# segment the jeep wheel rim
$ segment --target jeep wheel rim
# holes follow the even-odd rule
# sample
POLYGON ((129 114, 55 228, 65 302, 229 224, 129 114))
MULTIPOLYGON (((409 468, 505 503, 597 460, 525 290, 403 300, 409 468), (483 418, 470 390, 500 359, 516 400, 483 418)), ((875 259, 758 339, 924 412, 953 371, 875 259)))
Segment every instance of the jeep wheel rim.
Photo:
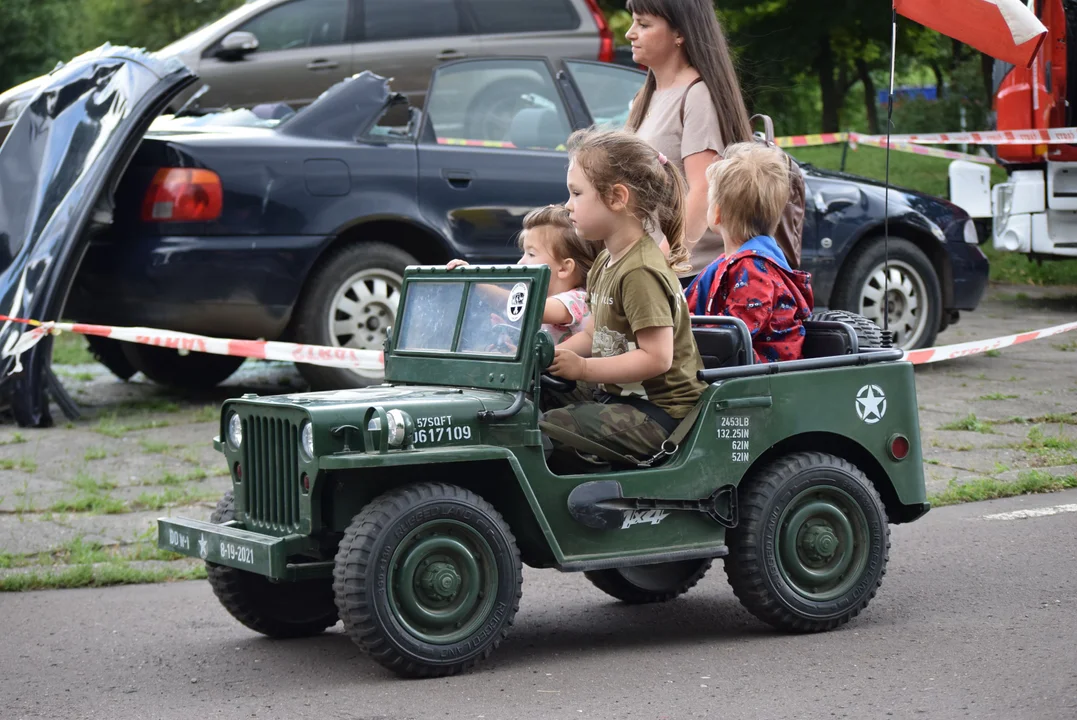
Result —
POLYGON ((866 516, 856 501, 844 491, 832 486, 817 486, 801 492, 787 506, 779 520, 775 538, 778 549, 776 559, 781 576, 797 594, 811 601, 822 602, 833 600, 847 593, 858 581, 867 563, 870 550, 870 540, 866 516))
POLYGON ((930 313, 924 282, 919 273, 909 264, 900 260, 890 260, 888 284, 884 263, 880 263, 869 275, 860 293, 859 313, 872 321, 881 328, 884 324, 884 309, 888 307, 889 319, 889 328, 894 337, 894 347, 913 349, 923 336, 930 313))
POLYGON ((498 578, 496 560, 488 542, 471 526, 452 520, 439 520, 422 525, 408 534, 398 546, 390 563, 387 581, 390 608, 396 620, 412 637, 431 644, 452 644, 466 639, 478 631, 489 617, 495 603, 498 578))
MULTIPOLYGON (((395 320, 399 303, 402 280, 400 275, 384 269, 367 269, 354 274, 338 288, 331 303, 327 319, 329 336, 333 346, 382 351, 388 329, 395 320)), ((363 377, 380 378, 383 374, 378 371, 355 371, 363 377)))

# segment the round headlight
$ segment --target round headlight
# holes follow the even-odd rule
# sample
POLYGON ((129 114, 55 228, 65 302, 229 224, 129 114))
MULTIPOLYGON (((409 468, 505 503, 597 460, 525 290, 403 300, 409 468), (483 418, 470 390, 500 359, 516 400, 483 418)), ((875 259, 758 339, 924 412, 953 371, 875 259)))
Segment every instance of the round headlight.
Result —
POLYGON ((237 450, 241 447, 243 439, 243 432, 241 419, 237 413, 232 413, 229 417, 227 425, 227 436, 228 442, 232 449, 237 450))
POLYGON ((300 436, 300 451, 305 459, 310 460, 314 458, 314 446, 312 424, 308 421, 302 425, 300 436))
POLYGON ((399 447, 403 445, 406 439, 407 421, 406 415, 400 409, 393 409, 386 412, 388 428, 387 443, 393 447, 399 447))

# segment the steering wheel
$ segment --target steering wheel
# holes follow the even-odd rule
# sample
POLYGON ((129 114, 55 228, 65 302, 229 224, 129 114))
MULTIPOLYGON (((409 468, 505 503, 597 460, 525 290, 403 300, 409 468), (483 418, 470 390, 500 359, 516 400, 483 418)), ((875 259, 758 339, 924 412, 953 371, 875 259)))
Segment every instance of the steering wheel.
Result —
POLYGON ((521 334, 521 329, 505 323, 494 323, 492 329, 498 333, 498 340, 490 346, 494 352, 500 352, 506 354, 515 354, 518 348, 521 334))
POLYGON ((544 370, 539 378, 542 386, 553 391, 558 392, 566 393, 574 391, 578 383, 574 380, 569 380, 555 376, 544 370))

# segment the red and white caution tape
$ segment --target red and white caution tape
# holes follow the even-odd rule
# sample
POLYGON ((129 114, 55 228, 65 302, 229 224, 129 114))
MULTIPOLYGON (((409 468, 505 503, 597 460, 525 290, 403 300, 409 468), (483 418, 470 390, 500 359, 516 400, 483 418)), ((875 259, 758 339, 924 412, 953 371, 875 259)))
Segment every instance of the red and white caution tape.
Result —
MULTIPOLYGON (((384 369, 384 353, 380 351, 310 345, 273 341, 232 340, 143 327, 119 327, 74 323, 42 322, 0 316, 0 322, 15 322, 33 326, 32 330, 21 335, 13 345, 2 353, 3 357, 14 357, 16 361, 11 373, 21 372, 20 356, 50 334, 70 332, 175 349, 180 352, 198 352, 258 359, 301 363, 358 370, 377 371, 384 369)), ((915 365, 932 363, 966 357, 1076 330, 1077 321, 1008 336, 906 352, 905 359, 915 365)))
POLYGON ((1071 331, 1077 330, 1077 322, 1071 322, 1042 329, 1008 336, 910 351, 906 353, 905 359, 913 364, 925 364, 966 357, 1071 331))
POLYGON ((823 133, 819 134, 813 134, 779 137, 774 140, 776 145, 783 148, 817 146, 842 143, 849 139, 850 133, 823 133))
MULTIPOLYGON (((941 149, 902 141, 894 140, 895 135, 889 141, 889 146, 892 150, 925 156, 956 160, 962 160, 984 164, 993 165, 997 164, 995 159, 991 157, 941 149)), ((888 142, 886 136, 872 136, 849 133, 850 147, 856 149, 857 144, 886 149, 888 142)))
POLYGON ((65 331, 175 349, 181 352, 202 352, 214 354, 268 360, 308 363, 323 366, 369 371, 378 371, 384 368, 383 351, 309 345, 284 342, 223 339, 172 331, 140 327, 119 327, 73 323, 41 322, 0 316, 0 322, 11 321, 36 326, 24 334, 8 349, 3 352, 3 357, 15 357, 16 361, 12 373, 21 371, 19 357, 47 335, 65 331))
MULTIPOLYGON (((1077 127, 1030 129, 1023 130, 917 134, 891 135, 891 141, 901 143, 929 144, 1028 145, 1077 144, 1077 127)), ((885 135, 865 136, 885 140, 885 135)))

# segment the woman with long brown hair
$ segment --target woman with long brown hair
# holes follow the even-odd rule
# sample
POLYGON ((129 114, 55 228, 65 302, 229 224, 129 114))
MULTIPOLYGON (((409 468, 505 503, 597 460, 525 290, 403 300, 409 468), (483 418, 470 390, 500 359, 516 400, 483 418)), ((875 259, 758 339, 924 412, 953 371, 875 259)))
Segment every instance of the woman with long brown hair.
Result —
POLYGON ((707 228, 707 167, 721 157, 724 146, 752 139, 749 118, 726 40, 710 0, 628 0, 627 9, 632 13, 633 23, 626 36, 632 46, 633 60, 649 69, 646 82, 633 102, 626 129, 640 136, 675 164, 685 177, 689 188, 686 203, 686 243, 691 249, 692 275, 703 268, 721 252, 722 244, 719 236, 707 228))

